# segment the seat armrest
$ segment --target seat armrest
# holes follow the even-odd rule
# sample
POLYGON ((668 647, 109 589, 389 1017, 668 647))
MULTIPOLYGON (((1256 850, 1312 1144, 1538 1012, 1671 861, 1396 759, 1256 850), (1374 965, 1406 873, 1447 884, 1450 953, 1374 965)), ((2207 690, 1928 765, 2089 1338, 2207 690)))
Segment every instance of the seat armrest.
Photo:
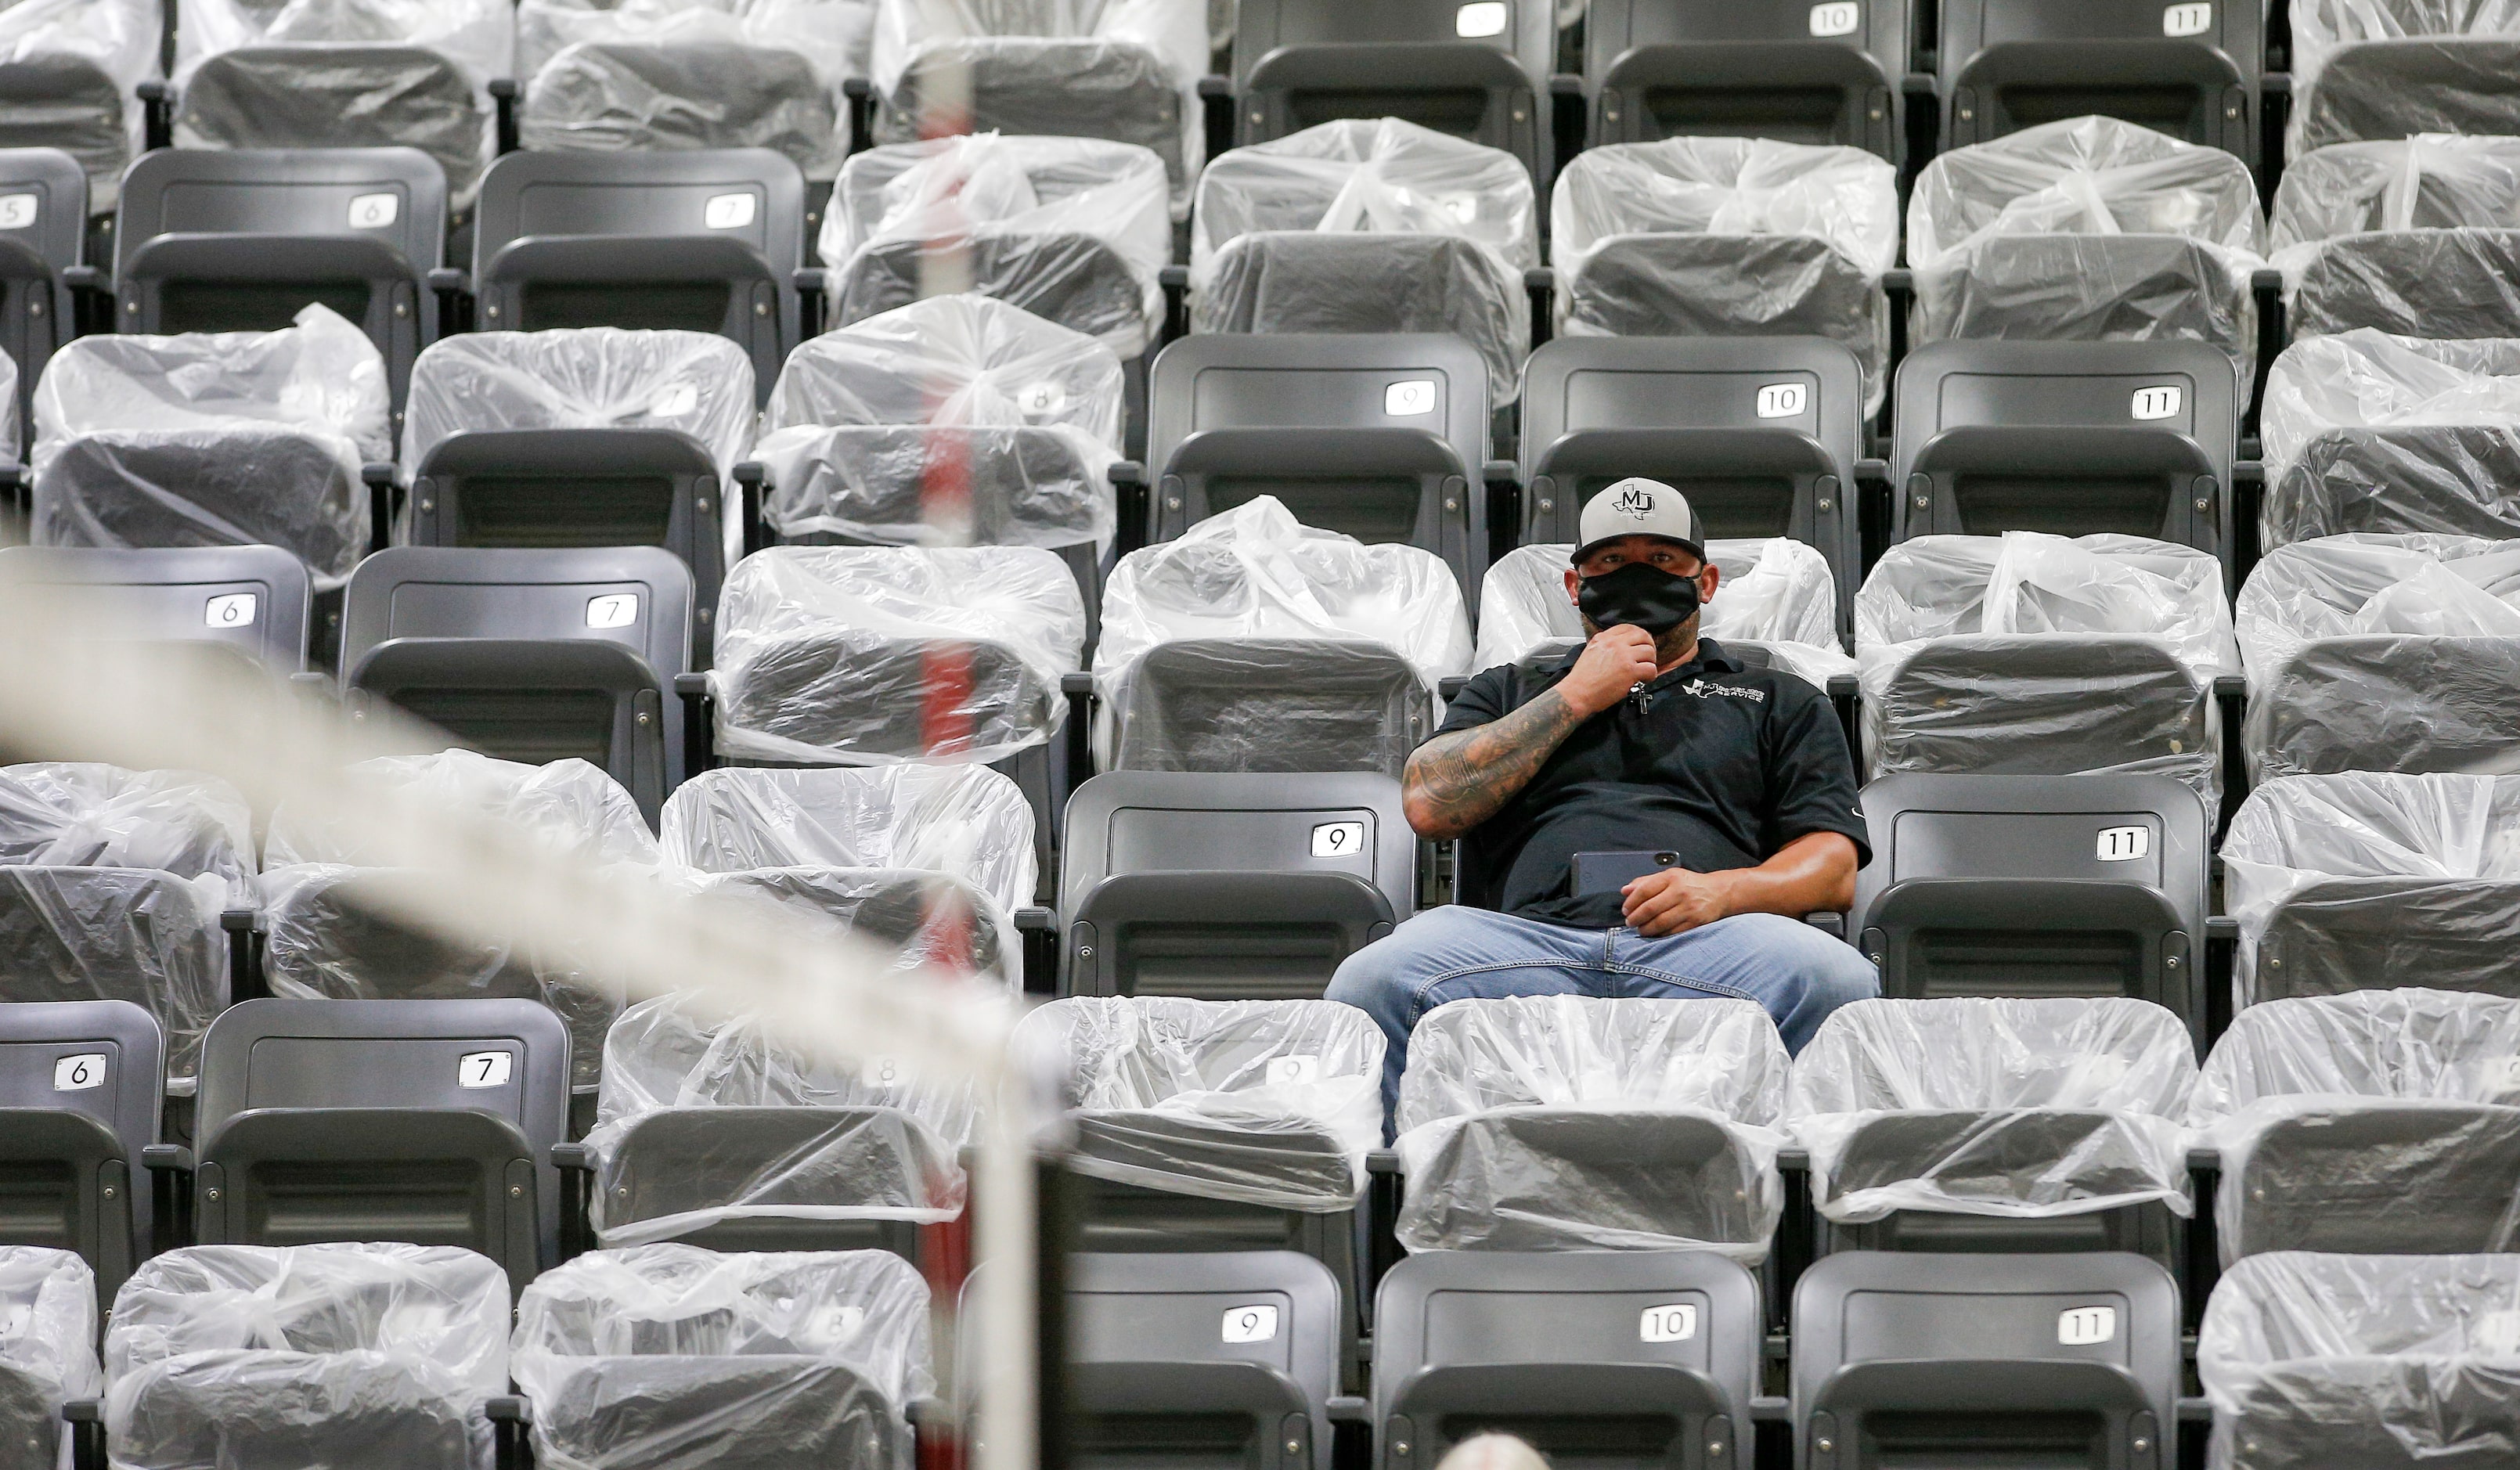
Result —
POLYGON ((2222 1165, 2218 1146, 2207 1144, 2191 1143, 2186 1152, 2186 1167, 2190 1173, 2219 1173, 2222 1165))
POLYGON ((1367 1153, 1367 1165, 1369 1176, 1400 1177, 1403 1173, 1402 1163, 1395 1149, 1377 1148, 1367 1153))
POLYGON ((1182 265, 1169 264, 1159 268, 1158 279, 1159 285, 1166 289, 1187 289, 1190 280, 1188 268, 1182 265))
POLYGON ((1513 460, 1492 459, 1484 462, 1480 468, 1480 479, 1490 486, 1515 484, 1519 482, 1519 468, 1513 460))
POLYGON ((1845 673, 1838 673, 1830 676, 1825 692, 1833 699, 1854 698, 1858 692, 1857 675, 1845 673))
POLYGON ((192 1150, 184 1145, 161 1143, 145 1144, 141 1151, 144 1168, 153 1172, 175 1173, 189 1173, 196 1167, 192 1150))
POLYGON ((1885 292, 1901 294, 1913 293, 1913 274, 1908 267, 1896 267, 1884 272, 1881 279, 1885 292))
POLYGON ((1059 687, 1062 693, 1071 696, 1092 694, 1094 688, 1093 675, 1087 671, 1072 670, 1061 673, 1059 687))
POLYGON ((2262 266, 2254 269, 2251 275, 2251 290, 2258 293, 2280 293, 2284 284, 2283 274, 2280 270, 2271 266, 2262 266))
POLYGON ((487 81, 485 89, 494 100, 509 102, 515 101, 519 96, 519 90, 515 79, 511 77, 494 77, 487 81))
POLYGON ((1441 698, 1448 702, 1460 694, 1469 682, 1470 676, 1454 675, 1440 677, 1438 691, 1441 698))
POLYGON ((2228 915, 2213 915, 2208 917, 2206 934, 2207 940, 2236 940, 2239 933, 2236 918, 2228 915))
POLYGON ((2177 1401, 2177 1418, 2180 1423, 2211 1424, 2213 1420, 2213 1407, 2210 1400, 2199 1397, 2182 1397, 2177 1401))
POLYGON ((220 913, 220 923, 223 931, 232 934, 252 932, 257 928, 258 911, 251 908, 227 908, 220 913))
POLYGON ((1808 1150, 1800 1146, 1787 1146, 1779 1149, 1777 1155, 1777 1166, 1782 1173, 1809 1173, 1810 1158, 1808 1150))
POLYGON ((1937 96, 1937 79, 1933 74, 1922 72, 1907 72, 1900 78, 1900 90, 1904 96, 1914 98, 1933 98, 1937 96))
POLYGON ((731 477, 740 485, 758 487, 768 482, 766 465, 756 460, 743 460, 734 465, 730 471, 731 477))
POLYGON ((1110 482, 1116 487, 1127 486, 1142 486, 1148 481, 1145 466, 1137 461, 1121 460, 1110 464, 1107 471, 1110 482))
POLYGON ((1752 1423, 1791 1423, 1791 1403, 1789 1399, 1779 1396, 1756 1396, 1751 1399, 1749 1406, 1752 1423))
POLYGON ((1232 79, 1224 75, 1211 73, 1201 75, 1196 81, 1196 95, 1203 99, 1231 99, 1233 95, 1232 79))
POLYGON ((676 673, 673 680, 674 693, 684 697, 705 697, 709 691, 706 672, 686 672, 676 673))
POLYGON ((1803 922, 1842 940, 1846 933, 1846 913, 1841 911, 1817 911, 1803 915, 1803 922))
POLYGON ((96 1424, 102 1422, 102 1401, 94 1399, 83 1399, 66 1402, 61 1406, 61 1416, 65 1422, 71 1424, 96 1424))
POLYGON ((530 1400, 520 1396, 496 1396, 483 1401, 484 1416, 493 1424, 530 1425, 533 1421, 530 1400))
POLYGON ((1556 282, 1554 268, 1547 266, 1527 267, 1523 273, 1523 283, 1527 291, 1541 292, 1553 291, 1556 282))
POLYGON ((1858 459, 1852 468, 1853 477, 1860 484, 1888 484, 1890 476, 1890 467, 1885 459, 1874 457, 1858 459))
POLYGON ((950 1405, 942 1399, 932 1396, 922 1396, 911 1401, 905 1407, 905 1417, 916 1427, 922 1429, 949 1429, 955 1427, 957 1421, 950 1405))
POLYGON ((361 465, 361 478, 363 483, 372 489, 391 486, 395 482, 397 471, 395 466, 389 462, 368 462, 361 465))
POLYGON ((850 101, 866 101, 874 96, 870 79, 863 76, 852 76, 844 79, 842 85, 842 95, 850 101))
POLYGON ((111 284, 105 272, 95 265, 81 264, 64 268, 61 273, 62 283, 70 290, 105 292, 111 290, 111 284))
POLYGON ((160 78, 150 78, 138 82, 134 88, 135 97, 146 103, 161 104, 168 102, 174 94, 168 81, 160 78))
POLYGON ((551 1164, 558 1170, 590 1173, 594 1171, 596 1164, 592 1149, 582 1142, 560 1142, 552 1145, 549 1154, 551 1164))
POLYGON ((2216 698, 2223 700, 2244 700, 2246 693, 2245 676, 2236 674, 2217 674, 2213 682, 2213 692, 2216 698))
POLYGON ((1551 95, 1560 97, 1581 97, 1585 95, 1584 79, 1580 75, 1559 72, 1551 74, 1548 80, 1548 90, 1551 95))
POLYGON ((1328 1418, 1334 1424, 1355 1424, 1364 1425, 1372 1423, 1372 1410, 1369 1401, 1360 1396, 1339 1395, 1328 1398, 1325 1405, 1328 1418))
POLYGON ((827 290, 829 272, 824 267, 797 267, 790 276, 794 289, 801 292, 820 294, 827 290))
POLYGON ((461 267, 442 266, 432 268, 427 273, 426 282, 428 288, 434 291, 460 293, 469 292, 471 286, 469 273, 461 267))

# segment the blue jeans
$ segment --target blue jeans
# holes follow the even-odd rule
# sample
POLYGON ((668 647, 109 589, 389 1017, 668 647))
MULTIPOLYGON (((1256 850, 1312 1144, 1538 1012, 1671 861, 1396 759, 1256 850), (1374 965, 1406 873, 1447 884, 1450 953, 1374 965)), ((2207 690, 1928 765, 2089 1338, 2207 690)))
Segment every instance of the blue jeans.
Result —
POLYGON ((1569 994, 1607 998, 1741 998, 1757 1002, 1775 1018, 1786 1049, 1798 1053, 1827 1014, 1847 1002, 1879 995, 1877 971, 1854 947, 1801 921, 1776 914, 1739 914, 1675 935, 1649 939, 1627 927, 1605 930, 1568 927, 1455 904, 1424 911, 1341 962, 1326 998, 1358 1006, 1372 1015, 1388 1040, 1382 1087, 1387 1125, 1396 1106, 1410 1032, 1418 1019, 1439 1005, 1458 1000, 1569 994))

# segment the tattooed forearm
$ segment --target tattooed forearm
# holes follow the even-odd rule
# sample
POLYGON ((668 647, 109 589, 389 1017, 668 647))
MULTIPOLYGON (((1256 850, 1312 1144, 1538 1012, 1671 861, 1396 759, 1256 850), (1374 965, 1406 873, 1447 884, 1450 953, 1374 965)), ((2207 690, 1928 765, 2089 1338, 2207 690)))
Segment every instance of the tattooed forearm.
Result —
POLYGON ((1553 688, 1491 724, 1430 739, 1412 754, 1404 773, 1404 811, 1413 828, 1422 836, 1439 840, 1460 836, 1495 814, 1531 780, 1548 757, 1586 717, 1553 688))

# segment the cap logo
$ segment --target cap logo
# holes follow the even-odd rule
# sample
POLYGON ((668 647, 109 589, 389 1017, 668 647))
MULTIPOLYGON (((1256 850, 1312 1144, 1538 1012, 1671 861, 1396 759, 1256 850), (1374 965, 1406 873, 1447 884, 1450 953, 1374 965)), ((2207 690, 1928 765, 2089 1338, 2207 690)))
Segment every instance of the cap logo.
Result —
POLYGON ((1636 487, 1622 489, 1612 503, 1611 510, 1641 522, 1654 514, 1656 508, 1651 492, 1636 487))

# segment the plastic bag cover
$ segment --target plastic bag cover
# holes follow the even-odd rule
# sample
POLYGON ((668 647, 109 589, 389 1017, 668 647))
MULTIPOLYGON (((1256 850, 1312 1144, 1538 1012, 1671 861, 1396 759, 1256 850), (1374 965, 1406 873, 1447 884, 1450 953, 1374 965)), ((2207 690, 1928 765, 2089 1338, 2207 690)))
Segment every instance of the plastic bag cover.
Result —
POLYGON ((2379 231, 2508 226, 2520 204, 2520 138, 2430 134, 2399 140, 2342 144, 2318 150, 2289 163, 2277 188, 2269 229, 2273 264, 2284 265, 2300 247, 2348 235, 2379 231))
POLYGON ((99 1315, 94 1272, 74 1252, 25 1245, 0 1245, 0 1431, 10 1434, 14 1444, 49 1448, 55 1441, 55 1415, 63 1403, 101 1396, 105 1384, 96 1349, 99 1315))
POLYGON ((389 1463, 413 1467, 489 1467, 492 1444, 481 1402, 507 1391, 509 1295, 506 1273, 487 1258, 454 1247, 362 1243, 274 1247, 211 1245, 173 1250, 140 1265, 116 1296, 106 1340, 106 1424, 113 1465, 161 1470, 203 1470, 243 1464, 389 1463))
POLYGON ((1211 275, 1191 305, 1193 332, 1282 334, 1376 334, 1449 332, 1478 349, 1488 369, 1491 402, 1502 407, 1519 393, 1519 367, 1529 350, 1529 318, 1520 282, 1494 252, 1473 241, 1452 235, 1386 235, 1280 231, 1238 236, 1217 254, 1211 275))
POLYGON ((1414 1031, 1395 1122, 1407 1184, 1397 1234, 1408 1249, 1712 1249, 1750 1265, 1763 1259, 1781 1208, 1781 1184, 1776 1170, 1789 1059, 1768 1014, 1750 1001, 1605 999, 1562 995, 1461 1002, 1438 1006, 1414 1031))
POLYGON ((774 547, 748 557, 730 572, 721 595, 713 687, 718 749, 727 754, 820 764, 877 764, 930 755, 989 763, 1046 741, 1065 721, 1058 678, 1078 667, 1086 629, 1082 596, 1072 572, 1053 553, 1037 548, 774 547), (968 672, 968 693, 951 709, 931 707, 930 685, 939 660, 960 663, 968 672))
POLYGON ((11 110, 16 115, 0 122, 0 147, 60 147, 77 158, 88 176, 90 210, 107 213, 116 205, 122 167, 144 150, 145 112, 133 93, 138 83, 156 75, 164 19, 158 0, 24 0, 0 11, 0 61, 51 96, 58 90, 63 100, 51 108, 20 104, 11 110), (101 74, 111 90, 91 93, 93 74, 101 74), (75 75, 92 67, 89 78, 75 75))
POLYGON ((2347 1255, 2284 1251, 2249 1256, 2227 1269, 2208 1303, 2197 1347, 2197 1374, 2216 1410, 2210 1463, 2222 1470, 2233 1466, 2483 1466, 2520 1461, 2520 1256, 2347 1255))
POLYGON ((1381 1142, 1380 1080, 1385 1041, 1365 1011, 1328 1001, 1207 1002, 1168 997, 1066 998, 1041 1006, 1018 1023, 1015 1046, 1065 1069, 1075 1137, 1072 1167, 1091 1177, 1168 1192, 1310 1213, 1341 1212, 1356 1205, 1365 1185, 1365 1155, 1381 1142))
POLYGON ((1822 1215, 1840 1224, 1868 1224, 1902 1209, 2014 1218, 2050 1218, 2160 1201, 2182 1217, 2192 1213, 2182 1124, 2197 1068, 2185 1024, 2164 1007, 2126 998, 2037 1000, 2031 999, 1861 1000, 1831 1014, 1794 1063, 1787 1096, 1792 1135, 1811 1151, 1815 1197, 1822 1215), (1859 1163, 1868 1179, 1848 1178, 1859 1163))
POLYGON ((2258 998, 2257 961, 2261 939, 2278 905, 2293 904, 2295 920, 2316 929, 2289 935, 2281 990, 2292 995, 2352 991, 2409 977, 2446 990, 2515 994, 2508 956, 2520 935, 2520 777, 2348 772, 2278 779, 2256 787, 2234 816, 2221 851, 2225 864, 2225 904, 2240 928, 2235 981, 2243 1006, 2258 998))
POLYGON ((723 475, 751 453, 755 418, 752 368, 743 348, 716 334, 601 328, 473 333, 446 335, 420 353, 412 372, 403 428, 401 469, 407 479, 441 439, 458 432, 563 428, 651 428, 680 430, 704 445, 723 475))
POLYGON ((2430 341, 2358 329, 2295 343, 2276 358, 2269 374, 2263 417, 2267 489, 2262 515, 2262 545, 2269 547, 2343 532, 2439 532, 2499 539, 2520 536, 2520 503, 2501 487, 2520 482, 2520 338, 2430 341))
POLYGON ((0 865, 153 869, 190 879, 209 874, 223 880, 236 904, 249 904, 253 889, 252 815, 241 793, 223 780, 196 773, 169 771, 137 772, 99 763, 40 763, 0 767, 0 865))
POLYGON ((982 766, 909 764, 849 770, 721 769, 695 775, 666 801, 661 820, 662 847, 678 866, 704 872, 809 866, 927 869, 947 873, 977 887, 1008 911, 1030 904, 1037 881, 1032 811, 1013 780, 982 766))
POLYGON ((146 869, 0 866, 0 954, 10 958, 0 977, 0 1002, 121 1000, 148 1009, 165 1033, 168 1092, 188 1095, 194 1087, 202 1034, 228 998, 228 947, 219 916, 230 896, 228 881, 214 874, 187 879, 146 869))
MULTIPOLYGON (((1725 643, 1755 643, 1769 647, 1789 670, 1824 688, 1828 673, 1854 672, 1854 663, 1838 645, 1835 574, 1817 548, 1785 538, 1712 540, 1706 547, 1720 574, 1717 595, 1703 605, 1700 634, 1725 643)), ((1584 638, 1580 614, 1565 592, 1563 580, 1574 548, 1569 544, 1533 544, 1499 557, 1483 578, 1476 650, 1470 665, 1476 671, 1518 661, 1550 642, 1584 638)))
POLYGON ((2456 338, 2520 335, 2520 292, 2512 283, 2520 277, 2520 229, 2419 229, 2345 236, 2289 252, 2286 325, 2294 339, 2364 327, 2412 335, 2456 338))
POLYGON ((687 875, 698 890, 738 903, 771 903, 834 938, 845 935, 891 949, 892 969, 908 975, 935 968, 983 975, 1011 989, 1021 989, 1021 941, 1008 909, 967 881, 940 871, 911 868, 797 865, 687 875))
POLYGON ((2428 131, 2483 134, 2514 130, 2519 125, 2502 53, 2488 53, 2464 65, 2456 45, 2443 47, 2417 85, 2406 85, 2412 78, 2380 72, 2338 79, 2336 86, 2316 86, 2335 53, 2358 42, 2419 38, 2508 37, 2520 33, 2520 5, 2510 0, 2294 0, 2290 65, 2295 98, 2287 140, 2287 156, 2297 159, 2319 148, 2359 137, 2398 136, 2428 131))
MULTIPOLYGON (((453 749, 426 755, 371 758, 349 768, 361 779, 392 790, 405 799, 442 809, 451 805, 494 817, 551 851, 586 861, 654 867, 660 860, 657 844, 630 795, 603 769, 575 757, 538 765, 495 759, 470 750, 453 749)), ((285 803, 273 813, 265 856, 271 867, 304 863, 376 864, 390 861, 393 849, 372 846, 364 830, 346 829, 326 819, 301 813, 285 803)))
POLYGON ((520 1296, 513 1364, 518 1386, 534 1402, 536 1462, 559 1470, 798 1462, 908 1468, 908 1403, 930 1392, 927 1287, 908 1262, 886 1251, 723 1254, 672 1242, 588 1253, 539 1276, 520 1296))

